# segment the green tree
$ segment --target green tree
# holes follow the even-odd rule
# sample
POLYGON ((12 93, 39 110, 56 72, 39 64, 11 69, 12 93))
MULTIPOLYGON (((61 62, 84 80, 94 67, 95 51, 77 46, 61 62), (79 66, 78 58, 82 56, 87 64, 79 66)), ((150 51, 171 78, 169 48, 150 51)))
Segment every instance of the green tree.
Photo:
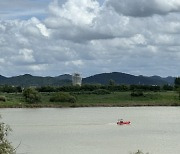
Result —
POLYGON ((174 82, 175 86, 175 89, 179 95, 179 101, 180 99, 180 77, 177 77, 174 82))
POLYGON ((116 84, 114 80, 110 79, 109 82, 110 87, 111 86, 115 86, 116 84))
POLYGON ((52 86, 43 86, 36 89, 40 92, 55 92, 56 90, 56 88, 52 86))
MULTIPOLYGON (((7 125, 6 125, 2 122, 0 122, 0 154, 14 154, 16 153, 13 147, 7 139, 7 138, 9 131, 11 131, 10 127, 7 125)), ((1 115, 0 117, 1 119, 1 115)))
POLYGON ((31 103, 35 103, 40 102, 41 98, 41 95, 38 93, 39 92, 32 88, 28 88, 23 91, 23 95, 25 98, 26 102, 31 103))
POLYGON ((176 89, 178 94, 179 94, 179 101, 180 99, 180 87, 179 87, 176 89))
POLYGON ((174 82, 175 86, 175 88, 176 88, 180 87, 180 77, 177 77, 174 82))
POLYGON ((165 85, 163 85, 162 89, 168 91, 173 91, 174 88, 172 88, 174 87, 167 84, 165 85))

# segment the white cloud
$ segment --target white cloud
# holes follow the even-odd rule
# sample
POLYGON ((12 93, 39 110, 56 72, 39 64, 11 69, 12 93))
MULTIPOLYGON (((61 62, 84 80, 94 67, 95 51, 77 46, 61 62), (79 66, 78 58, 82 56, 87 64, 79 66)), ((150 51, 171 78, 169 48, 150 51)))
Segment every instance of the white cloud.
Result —
POLYGON ((176 69, 179 68, 180 38, 180 29, 179 2, 174 0, 169 1, 155 0, 148 1, 138 0, 131 1, 127 0, 107 0, 102 6, 95 0, 86 0, 82 1, 76 0, 69 0, 64 2, 56 0, 50 3, 47 18, 41 19, 37 16, 24 20, 20 18, 15 20, 0 20, 0 68, 1 74, 9 76, 27 73, 35 75, 51 75, 53 76, 65 73, 72 73, 76 70, 85 76, 103 72, 119 71, 136 74, 151 75, 155 74, 164 76, 173 75, 178 75, 180 72, 176 69), (138 7, 146 9, 138 10, 138 7), (128 12, 124 12, 125 7, 128 12))
POLYGON ((2 58, 0 58, 0 62, 1 64, 5 63, 5 60, 2 58))
POLYGON ((48 30, 45 25, 44 25, 41 23, 40 23, 36 25, 39 29, 42 35, 46 37, 50 37, 48 36, 50 35, 48 30))
POLYGON ((176 0, 132 0, 107 0, 106 5, 113 8, 119 13, 127 16, 140 17, 153 16, 151 15, 157 14, 164 15, 173 12, 180 12, 180 1, 176 0))
POLYGON ((56 0, 54 2, 50 4, 49 9, 51 14, 55 16, 59 17, 59 19, 65 19, 69 21, 73 24, 81 26, 85 24, 91 24, 93 20, 96 16, 99 10, 99 4, 97 1, 91 0, 85 0, 81 1, 77 0, 69 0, 64 4, 61 6, 58 5, 58 1, 56 0))
MULTIPOLYGON (((19 58, 23 60, 25 62, 30 63, 35 62, 35 60, 33 54, 33 50, 29 49, 21 49, 19 52, 19 58)), ((18 59, 17 57, 16 59, 18 59)))
POLYGON ((22 19, 30 17, 37 16, 41 17, 46 15, 48 4, 51 0, 34 0, 36 1, 28 0, 1 0, 0 3, 0 19, 5 20, 9 20, 22 18, 22 19))
POLYGON ((39 71, 45 71, 46 69, 46 65, 29 65, 28 68, 29 70, 34 72, 39 71))

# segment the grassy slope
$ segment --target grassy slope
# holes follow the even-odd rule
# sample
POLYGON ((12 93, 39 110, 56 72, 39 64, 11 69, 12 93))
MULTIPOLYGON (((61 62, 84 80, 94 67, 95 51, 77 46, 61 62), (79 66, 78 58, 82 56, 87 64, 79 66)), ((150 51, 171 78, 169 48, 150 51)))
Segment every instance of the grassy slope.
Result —
POLYGON ((107 95, 82 95, 78 96, 78 100, 77 104, 84 105, 93 105, 112 106, 145 106, 143 105, 150 106, 148 105, 153 106, 165 105, 163 106, 171 105, 177 103, 179 103, 177 97, 178 97, 176 93, 172 92, 160 92, 156 93, 152 92, 148 93, 145 93, 145 96, 139 97, 132 97, 130 96, 130 92, 117 92, 107 95))
POLYGON ((73 104, 71 103, 60 103, 62 102, 55 103, 49 102, 49 98, 51 97, 52 93, 42 93, 42 98, 40 103, 33 105, 35 104, 27 104, 24 100, 22 96, 22 94, 12 94, 0 93, 0 96, 5 96, 6 98, 6 102, 0 102, 0 107, 72 107, 93 106, 165 106, 180 105, 180 103, 178 99, 178 94, 175 92, 150 92, 144 93, 144 96, 140 97, 132 97, 130 96, 130 92, 116 92, 106 95, 85 94, 80 95, 76 95, 77 99, 77 102, 73 104))

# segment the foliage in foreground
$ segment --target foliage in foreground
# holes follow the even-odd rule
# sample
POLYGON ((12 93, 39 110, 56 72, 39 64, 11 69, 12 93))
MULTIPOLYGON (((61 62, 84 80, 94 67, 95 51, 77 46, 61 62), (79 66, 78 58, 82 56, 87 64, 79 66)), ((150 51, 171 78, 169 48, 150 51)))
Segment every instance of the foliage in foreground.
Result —
POLYGON ((5 123, 0 122, 0 154, 15 154, 16 152, 15 153, 14 149, 10 143, 7 139, 7 138, 9 131, 11 131, 10 127, 9 126, 4 124, 5 123))

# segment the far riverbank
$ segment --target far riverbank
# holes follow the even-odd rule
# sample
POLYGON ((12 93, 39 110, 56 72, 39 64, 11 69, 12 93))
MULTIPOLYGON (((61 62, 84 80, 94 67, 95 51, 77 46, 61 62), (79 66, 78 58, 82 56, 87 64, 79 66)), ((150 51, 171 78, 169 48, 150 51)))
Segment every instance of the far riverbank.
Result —
POLYGON ((24 99, 21 93, 0 93, 0 96, 4 96, 6 98, 6 102, 0 101, 0 108, 53 108, 82 107, 134 107, 139 106, 137 107, 144 106, 180 106, 180 102, 178 98, 178 94, 173 91, 169 91, 171 92, 145 92, 143 96, 137 97, 132 97, 130 92, 113 92, 109 94, 102 95, 90 94, 74 94, 77 100, 75 103, 63 102, 51 102, 49 101, 53 93, 41 93, 41 101, 37 103, 27 103, 24 99))

